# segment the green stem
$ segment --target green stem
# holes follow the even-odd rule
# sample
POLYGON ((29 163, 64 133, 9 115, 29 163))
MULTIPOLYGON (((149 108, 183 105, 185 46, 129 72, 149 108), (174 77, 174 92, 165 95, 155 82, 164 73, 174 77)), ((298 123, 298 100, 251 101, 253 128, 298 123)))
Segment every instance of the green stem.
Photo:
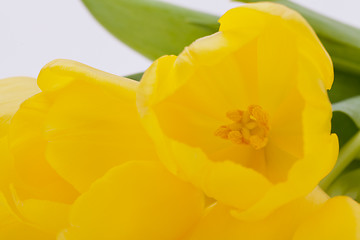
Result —
POLYGON ((328 188, 333 182, 343 171, 354 159, 358 154, 360 151, 360 131, 358 131, 340 150, 338 160, 334 168, 319 184, 322 189, 326 191, 328 188))

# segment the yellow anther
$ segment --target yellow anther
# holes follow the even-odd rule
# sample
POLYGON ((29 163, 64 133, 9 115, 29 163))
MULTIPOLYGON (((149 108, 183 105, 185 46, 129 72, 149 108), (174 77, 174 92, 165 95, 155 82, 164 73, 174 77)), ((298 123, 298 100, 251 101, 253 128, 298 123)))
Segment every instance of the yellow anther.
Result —
POLYGON ((259 149, 263 147, 267 144, 267 138, 264 139, 259 137, 260 136, 254 135, 250 137, 250 145, 255 149, 259 149))
POLYGON ((225 139, 228 139, 228 134, 229 134, 231 130, 226 126, 222 126, 216 130, 215 135, 225 139))
POLYGON ((250 105, 248 109, 248 112, 249 110, 251 116, 256 119, 259 123, 266 124, 267 126, 268 122, 268 118, 269 118, 267 113, 263 111, 263 110, 260 106, 256 105, 250 105))
POLYGON ((243 138, 242 134, 238 131, 231 131, 228 135, 228 139, 233 142, 237 144, 242 144, 243 142, 243 138))
POLYGON ((231 120, 235 122, 241 121, 243 115, 243 111, 238 110, 234 110, 232 111, 228 111, 226 114, 227 117, 231 120))
POLYGON ((227 112, 226 115, 233 123, 226 125, 222 126, 216 130, 215 135, 224 139, 227 139, 234 143, 239 144, 246 144, 251 146, 255 149, 260 149, 266 146, 268 141, 269 127, 269 116, 260 106, 256 105, 250 105, 246 111, 239 110, 235 110, 227 112))

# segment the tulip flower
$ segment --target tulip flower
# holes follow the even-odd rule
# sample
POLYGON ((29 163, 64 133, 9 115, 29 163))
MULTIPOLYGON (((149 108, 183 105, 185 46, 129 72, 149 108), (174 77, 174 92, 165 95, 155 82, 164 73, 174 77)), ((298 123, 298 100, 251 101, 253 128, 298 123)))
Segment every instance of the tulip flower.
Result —
POLYGON ((161 160, 172 173, 193 184, 204 192, 207 196, 233 208, 233 212, 240 220, 255 220, 262 219, 281 206, 312 191, 322 178, 326 176, 334 165, 338 152, 337 136, 330 134, 332 113, 327 91, 331 87, 333 79, 332 62, 316 35, 306 21, 296 12, 278 4, 266 3, 258 3, 245 5, 231 10, 221 17, 219 32, 196 41, 188 47, 178 56, 165 56, 155 61, 145 73, 138 89, 137 104, 144 126, 154 141, 161 160))
POLYGON ((94 180, 101 176, 110 168, 130 159, 145 160, 156 158, 154 150, 150 139, 141 127, 135 104, 135 90, 138 84, 137 82, 103 72, 70 60, 56 60, 46 65, 40 72, 37 82, 42 92, 23 103, 20 109, 15 115, 11 123, 9 137, 10 149, 13 154, 21 177, 32 190, 39 191, 38 196, 48 200, 62 200, 70 203, 80 192, 84 192, 94 180), (59 189, 65 190, 69 194, 59 193, 59 189), (142 151, 135 150, 141 145, 142 151), (98 164, 101 158, 101 165, 98 164))
POLYGON ((71 205, 94 181, 101 177, 111 168, 129 160, 152 160, 156 159, 150 140, 140 126, 135 105, 135 90, 137 83, 124 78, 105 73, 73 61, 57 60, 46 65, 41 71, 36 81, 42 92, 25 101, 12 119, 9 131, 8 141, 15 168, 16 182, 11 183, 11 192, 15 200, 16 212, 28 223, 36 226, 45 232, 55 234, 67 225, 67 219, 71 205), (142 151, 134 151, 135 141, 142 146, 142 151))

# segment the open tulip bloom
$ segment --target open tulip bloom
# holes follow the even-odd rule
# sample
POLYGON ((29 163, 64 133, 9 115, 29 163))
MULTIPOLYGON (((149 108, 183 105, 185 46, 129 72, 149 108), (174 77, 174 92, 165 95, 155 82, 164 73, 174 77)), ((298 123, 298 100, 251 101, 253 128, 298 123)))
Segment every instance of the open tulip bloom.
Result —
POLYGON ((145 126, 156 144, 161 159, 171 172, 194 184, 211 197, 234 208, 240 219, 255 219, 266 215, 275 208, 287 202, 310 192, 332 168, 336 160, 338 150, 336 135, 330 135, 331 104, 325 91, 331 87, 333 76, 331 60, 314 33, 300 15, 282 6, 266 4, 253 4, 230 10, 220 20, 221 25, 218 33, 198 40, 188 47, 178 56, 166 56, 157 60, 144 75, 138 93, 138 107, 145 126))
POLYGON ((197 40, 177 56, 165 56, 155 61, 145 73, 140 82, 106 73, 70 60, 54 60, 42 69, 37 80, 29 78, 13 78, 0 80, 0 172, 0 239, 69 240, 114 239, 135 240, 227 240, 244 239, 265 240, 360 239, 360 206, 356 201, 344 196, 331 198, 316 185, 334 168, 338 153, 338 141, 336 135, 331 133, 332 108, 327 93, 333 82, 332 62, 313 30, 299 14, 281 5, 268 3, 245 5, 231 10, 221 17, 219 32, 197 40))

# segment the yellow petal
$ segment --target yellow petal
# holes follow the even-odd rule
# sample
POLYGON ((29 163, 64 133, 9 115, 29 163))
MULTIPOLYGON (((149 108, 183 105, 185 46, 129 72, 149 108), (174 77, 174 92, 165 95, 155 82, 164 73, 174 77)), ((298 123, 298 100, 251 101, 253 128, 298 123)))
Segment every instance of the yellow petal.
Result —
POLYGON ((172 175, 157 162, 140 162, 132 161, 114 168, 108 172, 105 176, 94 183, 91 187, 88 192, 84 193, 75 203, 71 211, 70 222, 71 226, 60 235, 59 239, 71 240, 76 239, 129 239, 133 240, 148 239, 166 240, 175 239, 179 239, 190 230, 202 215, 204 204, 202 193, 187 183, 183 182, 172 175))
POLYGON ((16 190, 21 199, 32 198, 70 203, 78 196, 78 192, 73 187, 57 174, 53 168, 49 164, 45 158, 44 153, 46 146, 46 142, 43 136, 43 125, 51 102, 48 95, 44 93, 40 93, 24 102, 19 110, 12 119, 9 135, 9 143, 11 152, 14 157, 15 167, 20 180, 20 185, 15 185, 16 190))
POLYGON ((327 89, 330 89, 333 81, 333 66, 329 55, 325 50, 313 29, 311 27, 307 22, 299 13, 280 4, 268 2, 263 2, 261 3, 253 3, 244 5, 240 7, 229 10, 226 14, 221 17, 219 21, 221 23, 220 27, 220 31, 241 34, 248 32, 260 32, 267 28, 271 18, 272 20, 281 18, 285 26, 296 35, 299 40, 297 41, 299 52, 304 55, 312 61, 322 73, 322 79, 327 89))
POLYGON ((12 182, 15 177, 15 171, 13 163, 13 160, 8 147, 8 141, 6 136, 4 137, 0 137, 0 189, 3 190, 3 189, 8 187, 9 183, 12 182))
POLYGON ((44 66, 40 72, 38 78, 38 85, 42 91, 53 91, 61 89, 74 82, 79 80, 85 82, 92 84, 98 85, 102 87, 111 93, 121 97, 126 96, 131 96, 134 94, 133 91, 137 86, 137 82, 121 77, 108 73, 101 71, 81 63, 75 61, 62 59, 58 59, 51 62, 44 66))
POLYGON ((86 191, 92 182, 103 175, 109 168, 130 160, 153 160, 157 158, 150 139, 141 126, 136 108, 135 100, 138 83, 132 80, 106 73, 77 62, 68 60, 55 60, 44 67, 39 74, 38 81, 39 87, 54 98, 53 102, 44 125, 44 133, 46 141, 46 159, 55 170, 65 179, 74 185, 76 189, 82 192, 86 191), (137 149, 141 145, 141 152, 137 149))
POLYGON ((36 84, 36 79, 25 77, 13 77, 13 78, 0 79, 0 188, 6 187, 12 179, 13 180, 15 174, 13 166, 13 162, 8 147, 8 141, 7 137, 10 121, 13 116, 20 106, 21 103, 26 99, 39 92, 40 90, 36 84))
MULTIPOLYGON (((48 210, 52 210, 43 204, 35 204, 36 200, 28 202, 23 202, 20 207, 24 210, 24 214, 20 214, 18 209, 14 209, 14 204, 11 209, 8 204, 13 204, 11 194, 6 194, 7 202, 4 195, 0 193, 0 222, 0 239, 32 239, 36 240, 47 239, 54 239, 56 233, 60 228, 56 230, 43 228, 39 223, 42 214, 50 216, 45 220, 43 220, 43 225, 57 225, 57 220, 62 213, 66 216, 66 212, 57 206, 52 209, 55 213, 48 210), (39 218, 38 221, 33 221, 26 218, 31 215, 32 218, 39 218), (28 215, 31 211, 32 213, 28 215)), ((20 104, 26 99, 39 92, 41 90, 37 87, 35 79, 22 77, 24 78, 12 78, 0 80, 0 106, 0 117, 2 120, 6 119, 10 120, 15 113, 19 108, 20 104)), ((7 129, 10 121, 5 121, 0 124, 0 155, 1 165, 0 184, 1 188, 4 192, 9 193, 9 185, 14 184, 19 187, 23 187, 22 182, 17 177, 17 173, 14 164, 14 160, 8 147, 7 129)))
POLYGON ((303 223, 298 228, 293 239, 296 240, 336 240, 341 239, 352 240, 356 240, 360 239, 360 205, 349 197, 342 196, 338 197, 335 197, 329 200, 303 223))
POLYGON ((317 188, 310 195, 305 198, 298 199, 283 206, 264 219, 259 221, 250 222, 238 220, 231 215, 231 209, 221 204, 217 204, 212 206, 196 228, 188 236, 185 240, 227 240, 240 239, 263 240, 288 240, 292 238, 295 230, 301 222, 320 207, 329 197, 317 188))
POLYGON ((181 177, 192 182, 196 186, 201 188, 209 197, 214 198, 221 196, 221 202, 231 206, 242 207, 251 205, 253 202, 262 198, 265 192, 269 190, 272 185, 267 179, 257 172, 252 169, 241 166, 230 161, 221 161, 208 164, 206 155, 199 149, 194 149, 178 142, 172 142, 170 149, 171 150, 178 153, 178 155, 174 156, 176 161, 178 162, 178 168, 182 170, 176 174, 181 177), (194 162, 191 156, 196 156, 196 161, 194 162))
POLYGON ((262 218, 270 213, 275 209, 300 196, 304 196, 313 189, 318 181, 319 171, 327 171, 321 168, 321 166, 326 166, 322 161, 329 161, 335 162, 337 158, 338 148, 338 141, 336 135, 332 134, 330 138, 321 139, 322 144, 327 147, 320 150, 315 150, 310 154, 308 159, 300 161, 298 161, 289 173, 289 177, 287 181, 277 184, 267 192, 262 199, 252 206, 244 211, 234 211, 233 215, 242 220, 254 220, 262 218), (308 164, 312 161, 312 165, 308 164))
POLYGON ((55 235, 47 233, 41 230, 30 225, 26 224, 14 215, 12 211, 9 207, 2 193, 0 191, 0 239, 7 240, 20 240, 24 239, 31 240, 53 240, 55 237, 55 235))
POLYGON ((47 115, 47 119, 43 126, 44 130, 44 135, 47 142, 45 152, 47 160, 54 169, 65 179, 74 185, 76 189, 82 192, 86 191, 92 182, 103 175, 107 170, 126 161, 137 160, 157 160, 156 153, 150 139, 146 134, 140 123, 135 104, 135 91, 132 99, 125 96, 110 95, 98 86, 79 83, 80 84, 74 84, 63 90, 61 94, 56 98, 47 115))
POLYGON ((0 79, 0 137, 3 137, 6 133, 4 124, 9 122, 11 118, 18 109, 21 103, 26 99, 34 95, 40 91, 36 84, 36 79, 31 78, 27 77, 14 77, 12 78, 0 79))
POLYGON ((24 222, 37 228, 46 233, 51 234, 55 236, 61 230, 67 226, 70 208, 71 205, 55 202, 43 200, 33 199, 28 199, 23 201, 16 196, 16 192, 13 192, 13 197, 15 200, 15 212, 24 222))

